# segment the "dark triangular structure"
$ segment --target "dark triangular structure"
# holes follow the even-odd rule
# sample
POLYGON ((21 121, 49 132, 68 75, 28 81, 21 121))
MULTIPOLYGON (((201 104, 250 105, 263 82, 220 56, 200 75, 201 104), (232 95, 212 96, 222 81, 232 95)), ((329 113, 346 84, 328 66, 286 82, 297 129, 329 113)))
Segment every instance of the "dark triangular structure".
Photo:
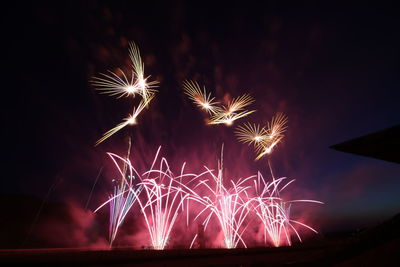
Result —
POLYGON ((400 125, 398 125, 393 127, 377 132, 360 137, 338 144, 331 146, 330 148, 340 151, 374 158, 397 163, 400 163, 400 125))

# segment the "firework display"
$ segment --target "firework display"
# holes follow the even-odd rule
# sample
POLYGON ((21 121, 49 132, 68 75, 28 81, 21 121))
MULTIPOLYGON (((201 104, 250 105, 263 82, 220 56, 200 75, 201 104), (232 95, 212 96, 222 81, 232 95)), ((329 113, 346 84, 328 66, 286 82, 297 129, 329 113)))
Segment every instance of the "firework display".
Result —
MULTIPOLYGON (((107 200, 98 207, 95 212, 108 205, 109 209, 109 242, 111 247, 124 220, 132 212, 142 219, 148 234, 147 242, 141 244, 158 250, 170 247, 174 229, 179 221, 187 224, 200 223, 206 233, 212 226, 218 227, 222 240, 213 240, 217 247, 233 248, 242 247, 247 248, 247 238, 255 239, 250 230, 262 225, 264 245, 275 247, 292 245, 293 236, 302 241, 298 228, 304 228, 316 233, 317 231, 297 218, 292 218, 291 210, 294 203, 303 202, 322 204, 322 202, 314 200, 289 200, 281 196, 281 192, 294 182, 284 177, 274 178, 269 158, 284 136, 287 126, 288 118, 282 113, 278 113, 264 126, 246 122, 235 129, 235 134, 240 142, 253 146, 257 155, 256 160, 266 157, 271 173, 271 182, 264 178, 260 172, 245 178, 231 179, 225 177, 223 149, 215 170, 206 166, 201 173, 186 172, 186 162, 181 166, 179 175, 174 174, 166 158, 160 156, 161 145, 158 149, 150 168, 140 172, 138 167, 130 161, 131 141, 130 137, 126 156, 108 153, 118 172, 120 178, 115 180, 114 190, 107 200)), ((120 68, 118 73, 111 72, 92 79, 92 83, 101 93, 120 98, 124 97, 141 98, 131 113, 124 121, 105 133, 95 144, 98 145, 117 132, 129 125, 137 125, 137 118, 155 96, 158 81, 149 81, 150 76, 145 77, 143 64, 136 44, 130 43, 129 51, 132 67, 129 78, 120 68)), ((216 99, 205 87, 201 88, 197 81, 185 80, 182 85, 184 93, 195 105, 207 114, 209 125, 221 124, 230 125, 235 121, 251 114, 256 110, 247 110, 256 100, 247 93, 232 99, 224 104, 216 99)), ((199 234, 186 232, 192 241, 184 246, 192 248, 199 234)))

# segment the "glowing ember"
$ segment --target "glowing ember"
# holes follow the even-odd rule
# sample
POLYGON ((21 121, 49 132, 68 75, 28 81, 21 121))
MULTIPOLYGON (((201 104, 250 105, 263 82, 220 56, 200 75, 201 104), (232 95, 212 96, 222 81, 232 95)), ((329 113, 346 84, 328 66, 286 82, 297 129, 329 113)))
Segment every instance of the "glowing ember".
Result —
POLYGON ((134 86, 132 85, 128 85, 130 86, 127 86, 125 90, 130 94, 132 94, 138 89, 134 86))

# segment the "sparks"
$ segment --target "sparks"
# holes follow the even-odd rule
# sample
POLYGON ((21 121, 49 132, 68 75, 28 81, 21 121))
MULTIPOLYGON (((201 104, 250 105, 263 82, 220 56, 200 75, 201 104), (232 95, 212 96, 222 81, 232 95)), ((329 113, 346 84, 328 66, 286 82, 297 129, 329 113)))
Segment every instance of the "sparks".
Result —
POLYGON ((154 94, 156 90, 155 89, 158 85, 159 81, 148 81, 148 79, 152 76, 147 76, 145 79, 144 69, 144 65, 141 58, 140 53, 140 52, 137 46, 134 42, 130 42, 129 47, 129 55, 131 60, 133 71, 137 78, 135 85, 138 90, 145 101, 152 95, 154 94))
POLYGON ((202 91, 198 83, 194 81, 186 80, 183 83, 184 93, 200 108, 211 114, 215 113, 218 102, 214 101, 215 97, 210 96, 212 94, 207 92, 205 86, 202 91))
POLYGON ((134 174, 132 170, 130 161, 129 161, 128 157, 125 159, 117 155, 112 153, 108 153, 114 164, 117 168, 121 177, 121 182, 119 185, 115 185, 113 194, 109 196, 109 199, 101 205, 94 211, 95 213, 107 204, 109 204, 110 209, 109 224, 109 237, 110 247, 111 247, 115 239, 119 229, 123 223, 125 218, 138 198, 137 197, 141 189, 141 186, 138 186, 135 190, 133 184, 134 174), (118 162, 119 161, 123 163, 124 168, 121 168, 118 162))
POLYGON ((226 113, 229 114, 239 111, 253 103, 255 101, 253 97, 252 98, 249 94, 245 94, 241 96, 233 99, 229 102, 225 110, 226 113))
POLYGON ((272 119, 270 123, 267 124, 267 132, 270 139, 282 138, 284 135, 282 134, 286 131, 287 127, 288 118, 282 113, 277 113, 272 119))
POLYGON ((271 154, 273 150, 284 137, 284 132, 286 131, 288 119, 283 113, 277 113, 272 119, 264 128, 259 125, 246 123, 236 128, 236 134, 239 141, 246 144, 253 144, 257 156, 255 160, 258 160, 264 156, 271 154))
POLYGON ((137 201, 146 224, 153 249, 164 249, 167 245, 170 237, 171 231, 179 214, 184 201, 189 195, 182 188, 178 180, 184 177, 196 176, 193 174, 183 174, 183 168, 180 177, 174 177, 165 158, 161 158, 159 167, 155 169, 155 164, 158 158, 161 147, 159 147, 150 170, 141 174, 134 168, 129 159, 125 159, 113 153, 108 153, 125 182, 122 186, 117 186, 114 190, 114 194, 110 196, 108 200, 99 206, 95 211, 96 212, 107 204, 110 204, 110 245, 112 245, 118 230, 131 207, 137 201), (137 177, 139 181, 135 186, 132 181, 132 177, 137 177), (126 168, 121 168, 117 161, 122 161, 126 168), (127 172, 129 180, 125 178, 127 172))
POLYGON ((206 111, 210 116, 208 124, 212 125, 219 124, 224 124, 228 126, 232 125, 234 121, 252 114, 256 110, 244 110, 244 108, 252 104, 255 100, 250 95, 246 94, 236 98, 232 99, 226 106, 219 104, 211 94, 207 92, 205 86, 202 91, 198 83, 194 81, 186 80, 183 84, 184 93, 201 109, 206 111))
POLYGON ((255 148, 256 147, 264 140, 268 137, 267 131, 265 127, 260 127, 260 125, 246 123, 242 125, 237 127, 235 132, 237 136, 239 141, 249 145, 253 144, 255 148))
MULTIPOLYGON (((150 168, 140 174, 130 160, 131 140, 129 136, 128 152, 125 158, 112 153, 108 153, 119 173, 120 179, 113 177, 114 189, 106 201, 97 208, 95 212, 109 204, 109 241, 111 247, 115 240, 119 230, 128 214, 137 208, 143 218, 148 234, 149 243, 153 249, 161 250, 170 246, 171 234, 177 221, 186 213, 186 226, 195 221, 200 221, 205 231, 210 224, 217 224, 223 237, 221 245, 227 248, 247 247, 244 233, 252 222, 261 220, 264 231, 264 241, 267 245, 267 240, 274 246, 291 245, 294 234, 301 241, 297 227, 301 226, 317 233, 315 229, 293 218, 290 212, 293 202, 324 203, 314 200, 286 200, 280 196, 280 192, 289 186, 294 180, 287 181, 284 177, 276 179, 273 175, 269 157, 267 157, 272 177, 272 182, 266 182, 260 173, 235 181, 230 179, 224 180, 223 147, 216 171, 205 166, 201 174, 189 173, 185 171, 186 162, 182 165, 180 175, 174 175, 165 157, 159 157, 160 147, 157 151, 150 168)), ((119 69, 115 72, 102 73, 92 79, 93 86, 102 93, 119 98, 130 97, 137 103, 135 96, 140 95, 140 102, 134 105, 130 114, 119 124, 105 133, 95 144, 98 145, 117 132, 126 127, 138 124, 138 117, 154 98, 158 81, 150 80, 151 76, 145 76, 143 62, 138 48, 132 41, 129 45, 129 55, 131 62, 131 74, 127 75, 123 70, 119 69)), ((247 116, 256 111, 247 108, 256 101, 251 95, 245 94, 222 104, 216 101, 211 93, 194 81, 186 80, 182 84, 184 92, 196 106, 207 113, 209 125, 222 124, 230 126, 237 120, 247 116)), ((257 155, 256 160, 272 153, 284 137, 287 126, 287 117, 279 112, 264 126, 246 123, 236 128, 235 132, 239 141, 253 146, 257 155)), ((199 235, 196 234, 190 245, 190 249, 199 235)))
MULTIPOLYGON (((250 188, 250 186, 246 186, 246 182, 255 177, 251 176, 237 182, 230 181, 232 186, 231 188, 225 188, 223 181, 223 149, 222 147, 221 155, 221 159, 218 165, 218 171, 216 176, 212 170, 205 166, 207 175, 211 176, 212 179, 201 179, 195 187, 195 189, 201 187, 208 191, 208 194, 202 196, 191 190, 189 198, 201 204, 203 208, 197 215, 194 220, 198 219, 203 214, 205 214, 205 218, 203 221, 204 229, 206 229, 210 222, 214 214, 221 228, 224 238, 224 246, 227 248, 236 248, 240 242, 245 247, 247 247, 245 242, 242 237, 243 234, 246 229, 245 221, 250 212, 247 199, 247 192, 250 188)), ((192 245, 194 242, 193 238, 192 245)))
POLYGON ((138 201, 147 226, 153 248, 158 250, 163 249, 167 246, 170 237, 171 231, 181 210, 180 209, 183 205, 184 201, 189 195, 185 192, 184 192, 178 181, 180 179, 184 176, 182 166, 182 171, 181 176, 177 177, 174 176, 169 167, 167 160, 164 158, 161 159, 159 168, 153 168, 157 159, 161 147, 160 147, 153 162, 151 169, 143 174, 142 177, 146 177, 140 184, 144 187, 145 197, 138 201))
POLYGON ((107 94, 111 96, 116 96, 117 98, 133 96, 134 98, 137 93, 146 100, 148 97, 156 92, 155 88, 158 86, 159 81, 148 81, 150 76, 144 78, 144 65, 141 58, 139 49, 134 42, 129 42, 129 55, 131 60, 132 68, 131 74, 129 79, 122 69, 118 69, 118 73, 113 72, 108 70, 109 74, 100 73, 100 77, 93 77, 91 82, 93 86, 103 94, 107 94))
POLYGON ((278 247, 285 243, 290 246, 292 245, 291 236, 292 231, 301 243, 302 240, 295 226, 293 225, 299 225, 308 229, 316 233, 318 233, 315 229, 297 220, 292 219, 290 214, 291 204, 295 202, 303 202, 323 204, 323 202, 312 200, 292 200, 286 201, 280 197, 280 192, 293 182, 295 180, 291 180, 282 186, 279 185, 284 182, 286 178, 284 177, 276 179, 269 183, 265 181, 260 172, 258 175, 258 179, 253 181, 257 194, 251 200, 254 204, 253 208, 255 213, 262 222, 264 227, 264 242, 267 243, 267 237, 274 247, 278 247))
POLYGON ((150 76, 144 78, 144 65, 140 56, 139 50, 135 43, 132 41, 129 45, 129 54, 132 65, 131 77, 130 80, 120 68, 119 70, 120 76, 113 72, 109 71, 110 75, 100 73, 100 77, 96 77, 92 78, 92 83, 94 87, 102 93, 117 97, 118 98, 130 96, 134 98, 136 94, 140 95, 142 98, 137 107, 133 107, 132 114, 128 117, 123 119, 123 121, 119 124, 105 133, 103 135, 96 143, 95 146, 97 146, 108 138, 128 125, 133 125, 137 124, 137 117, 150 102, 157 91, 154 88, 158 86, 158 81, 148 81, 150 76))
POLYGON ((241 96, 236 98, 229 102, 227 106, 223 106, 219 107, 216 111, 211 117, 209 124, 224 124, 228 126, 232 125, 235 120, 245 117, 256 111, 254 110, 245 110, 243 109, 251 104, 255 101, 249 94, 245 94, 241 96))
MULTIPOLYGON (((285 177, 274 179, 270 182, 266 182, 260 173, 237 181, 229 180, 225 182, 223 175, 223 152, 216 172, 204 165, 205 171, 199 174, 186 173, 184 163, 179 176, 174 176, 165 157, 158 160, 160 148, 159 148, 149 170, 140 174, 133 166, 128 158, 123 158, 115 154, 108 153, 120 173, 122 183, 114 188, 114 193, 95 212, 106 205, 110 204, 110 246, 114 240, 120 227, 128 213, 132 210, 133 205, 137 202, 146 225, 152 249, 164 249, 168 246, 174 226, 182 213, 186 211, 187 226, 191 221, 201 220, 204 230, 211 224, 217 223, 220 227, 223 237, 222 245, 227 248, 235 248, 241 245, 247 247, 244 234, 250 223, 255 221, 250 218, 255 216, 261 220, 264 230, 264 241, 267 245, 267 240, 274 246, 291 245, 293 234, 301 241, 302 240, 296 226, 300 226, 317 233, 315 229, 291 217, 290 211, 293 203, 302 202, 324 204, 319 201, 306 199, 300 200, 286 200, 280 196, 281 192, 289 186, 294 180, 286 181, 285 177), (196 212, 193 220, 189 220, 190 211, 196 212), (193 207, 193 202, 201 205, 193 207), (117 163, 123 162, 123 168, 117 163), (228 188, 225 184, 231 185, 228 188), (133 183, 134 178, 137 182, 133 183)), ((190 246, 194 244, 197 235, 195 235, 190 246)))
MULTIPOLYGON (((243 181, 235 182, 231 181, 232 187, 228 189, 224 186, 222 184, 214 190, 210 185, 211 180, 201 180, 196 187, 202 187, 209 191, 209 196, 205 196, 191 195, 191 198, 205 207, 200 212, 195 218, 196 221, 204 212, 206 215, 202 223, 203 223, 205 230, 211 221, 212 216, 215 216, 221 228, 224 238, 224 246, 227 248, 236 248, 240 242, 245 247, 247 247, 242 235, 246 229, 245 221, 250 212, 248 205, 249 202, 246 201, 247 191, 251 188, 244 185, 245 181, 252 178, 251 176, 243 181)), ((214 178, 214 182, 218 184, 220 179, 222 178, 220 169, 217 176, 210 170, 208 170, 210 175, 214 178)))
POLYGON ((119 98, 130 96, 134 96, 138 92, 135 84, 134 77, 134 73, 132 72, 130 80, 122 69, 118 69, 119 75, 114 72, 108 70, 109 74, 100 73, 100 77, 93 77, 91 81, 92 85, 102 94, 105 94, 119 98))
POLYGON ((242 111, 237 113, 235 112, 233 113, 225 111, 220 111, 213 115, 208 123, 208 124, 212 125, 219 124, 224 124, 228 126, 232 125, 234 121, 247 116, 255 112, 257 110, 252 110, 250 111, 242 111))
POLYGON ((154 97, 154 95, 150 95, 146 102, 143 98, 140 102, 138 106, 133 108, 132 114, 130 114, 126 119, 125 117, 124 121, 113 128, 104 133, 102 137, 96 142, 95 146, 99 145, 101 143, 120 130, 129 125, 136 125, 137 123, 137 118, 142 111, 147 107, 150 102, 154 97))

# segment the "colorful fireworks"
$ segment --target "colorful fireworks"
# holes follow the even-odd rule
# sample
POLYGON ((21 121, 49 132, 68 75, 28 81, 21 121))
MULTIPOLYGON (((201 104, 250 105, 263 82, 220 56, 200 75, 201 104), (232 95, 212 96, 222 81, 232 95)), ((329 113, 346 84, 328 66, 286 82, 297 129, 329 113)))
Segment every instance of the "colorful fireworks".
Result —
MULTIPOLYGON (((160 149, 157 152, 150 170, 139 174, 128 159, 109 153, 111 158, 125 182, 115 187, 113 195, 105 202, 97 208, 96 211, 110 203, 110 246, 114 240, 119 229, 128 213, 135 210, 133 207, 136 202, 145 222, 149 236, 149 240, 153 249, 163 249, 167 247, 174 226, 179 218, 183 221, 183 214, 186 214, 186 224, 200 220, 206 231, 210 224, 217 222, 223 235, 221 245, 227 248, 235 248, 240 245, 247 247, 244 235, 251 221, 255 224, 254 216, 258 217, 264 228, 264 242, 270 241, 273 246, 292 245, 291 237, 294 233, 301 242, 301 237, 296 229, 295 224, 317 232, 314 228, 290 217, 291 203, 300 202, 323 203, 315 200, 284 200, 279 194, 295 180, 284 183, 286 178, 273 179, 272 182, 266 182, 260 173, 237 181, 228 180, 229 187, 225 186, 223 178, 222 154, 216 175, 212 169, 205 166, 205 171, 199 174, 185 173, 185 163, 181 169, 180 175, 176 176, 172 173, 166 159, 161 157, 159 166, 155 167, 160 149), (126 171, 120 167, 119 161, 127 166, 126 171), (193 220, 189 220, 189 213, 195 212, 193 220), (250 216, 252 220, 248 220, 250 216)), ((196 238, 197 234, 190 243, 191 248, 196 238)))
MULTIPOLYGON (((108 154, 117 168, 121 178, 121 182, 115 185, 113 194, 109 196, 109 199, 97 208, 94 212, 96 212, 103 207, 108 204, 110 205, 109 228, 109 241, 111 246, 115 239, 118 231, 128 213, 137 199, 137 196, 141 189, 141 186, 138 186, 135 190, 135 186, 133 183, 133 179, 135 178, 131 164, 128 158, 125 159, 117 155, 112 153, 108 153, 108 154), (123 168, 121 168, 118 162, 120 162, 123 164, 123 168)), ((113 182, 117 182, 116 178, 113 182)))
POLYGON ((255 151, 257 154, 256 160, 257 160, 266 155, 271 154, 276 145, 282 140, 284 136, 283 134, 286 130, 288 121, 286 115, 279 113, 272 118, 271 122, 268 122, 266 126, 262 127, 259 125, 254 124, 246 123, 236 128, 236 134, 240 142, 249 144, 249 145, 253 144, 255 151))
POLYGON ((119 124, 105 133, 103 135, 96 143, 96 147, 98 145, 120 130, 129 125, 133 125, 137 124, 137 117, 150 102, 157 91, 155 89, 158 85, 158 81, 150 81, 150 76, 144 77, 144 65, 141 59, 139 49, 132 41, 129 45, 129 54, 131 61, 131 70, 130 78, 119 68, 119 74, 109 71, 109 74, 100 73, 100 77, 93 77, 91 82, 93 86, 103 94, 105 94, 119 98, 124 97, 130 97, 134 98, 138 93, 142 98, 138 105, 133 107, 132 113, 119 124))
POLYGON ((184 93, 200 108, 204 110, 210 114, 215 114, 217 110, 217 106, 219 103, 213 100, 216 98, 211 96, 211 95, 212 94, 207 92, 205 86, 202 91, 198 83, 193 81, 188 80, 183 82, 184 93))
POLYGON ((302 241, 300 236, 293 224, 296 224, 304 227, 316 233, 318 232, 311 227, 305 224, 291 218, 290 214, 291 204, 295 202, 308 202, 322 204, 322 202, 313 200, 285 200, 280 197, 280 192, 284 190, 287 186, 291 184, 294 180, 289 181, 281 187, 279 186, 286 180, 286 176, 278 179, 273 178, 272 182, 267 183, 259 172, 258 174, 258 179, 253 182, 255 182, 254 187, 256 190, 256 196, 250 200, 253 204, 252 209, 262 222, 264 227, 264 243, 267 244, 267 238, 269 239, 273 246, 278 247, 285 243, 290 246, 292 244, 291 239, 291 232, 295 233, 300 242, 302 241))
POLYGON ((179 177, 175 177, 171 171, 165 158, 162 157, 159 169, 151 169, 143 174, 143 176, 147 176, 140 184, 144 189, 143 191, 145 196, 138 201, 140 206, 141 212, 143 214, 150 237, 153 248, 159 250, 165 248, 169 240, 172 229, 180 212, 183 207, 184 201, 189 195, 188 193, 184 192, 178 181, 184 176, 183 172, 179 177))
MULTIPOLYGON (((108 153, 118 172, 120 180, 116 179, 113 192, 106 201, 97 208, 95 212, 109 204, 109 241, 111 247, 119 231, 129 213, 140 212, 148 233, 148 239, 153 249, 165 249, 170 244, 172 232, 178 221, 184 217, 187 225, 200 220, 204 230, 210 229, 209 224, 218 225, 223 237, 219 245, 228 248, 247 247, 245 234, 251 224, 262 224, 264 231, 264 244, 269 243, 275 247, 292 244, 292 236, 295 235, 302 242, 297 227, 303 227, 317 233, 315 229, 292 217, 290 212, 293 202, 323 203, 315 200, 287 200, 280 196, 281 192, 295 180, 286 181, 284 177, 275 179, 269 159, 268 163, 272 176, 272 182, 266 182, 260 173, 236 181, 224 178, 223 155, 223 145, 216 172, 204 165, 204 171, 198 174, 185 172, 186 163, 183 164, 179 175, 174 175, 165 157, 159 158, 160 147, 156 154, 149 170, 139 173, 130 160, 131 140, 129 136, 128 152, 124 158, 113 153, 108 153)), ((129 54, 131 61, 131 69, 129 77, 119 68, 118 73, 110 72, 93 78, 92 83, 100 93, 120 98, 140 96, 140 100, 123 122, 105 133, 95 144, 98 145, 128 125, 136 125, 138 117, 154 98, 158 81, 150 81, 150 76, 144 76, 144 67, 138 48, 133 42, 129 44, 129 54)), ((183 84, 184 92, 194 104, 209 115, 208 125, 221 124, 231 125, 234 121, 252 114, 256 110, 247 110, 256 101, 248 93, 232 99, 224 104, 215 100, 211 93, 194 81, 186 80, 183 84)), ((264 126, 246 123, 236 128, 236 134, 240 142, 253 146, 257 155, 256 160, 270 154, 282 139, 287 128, 287 117, 279 112, 264 126)), ((195 235, 188 247, 192 247, 198 235, 195 235)))
POLYGON ((153 99, 154 95, 152 95, 146 100, 142 99, 139 103, 137 107, 134 107, 132 113, 128 117, 123 119, 124 121, 113 128, 104 133, 102 137, 97 141, 95 145, 97 146, 98 145, 120 130, 129 125, 136 125, 137 123, 137 118, 144 108, 146 108, 151 100, 153 99))
MULTIPOLYGON (((202 205, 203 207, 200 212, 196 215, 195 220, 205 213, 206 215, 202 223, 205 231, 213 216, 215 216, 221 228, 224 238, 224 246, 227 248, 236 248, 240 241, 244 247, 247 247, 242 237, 243 233, 246 228, 244 225, 246 219, 250 212, 248 205, 249 204, 247 191, 251 188, 245 183, 254 178, 253 176, 235 182, 230 179, 231 188, 227 188, 224 186, 223 175, 223 153, 221 153, 221 160, 218 165, 218 172, 216 176, 213 171, 206 167, 206 173, 203 173, 200 177, 206 174, 212 178, 202 179, 195 185, 195 189, 203 187, 207 193, 199 194, 193 191, 189 192, 191 193, 189 198, 202 205), (214 183, 215 188, 212 187, 214 183)), ((194 238, 191 245, 192 246, 194 238)))
POLYGON ((219 124, 232 125, 234 121, 247 116, 255 112, 257 110, 245 110, 244 108, 250 105, 255 101, 250 95, 246 94, 239 97, 233 99, 226 104, 228 105, 223 105, 218 102, 214 101, 215 97, 212 97, 211 93, 206 91, 205 86, 202 91, 197 82, 193 81, 185 80, 183 84, 184 93, 201 109, 206 111, 210 116, 208 124, 212 125, 219 124))

